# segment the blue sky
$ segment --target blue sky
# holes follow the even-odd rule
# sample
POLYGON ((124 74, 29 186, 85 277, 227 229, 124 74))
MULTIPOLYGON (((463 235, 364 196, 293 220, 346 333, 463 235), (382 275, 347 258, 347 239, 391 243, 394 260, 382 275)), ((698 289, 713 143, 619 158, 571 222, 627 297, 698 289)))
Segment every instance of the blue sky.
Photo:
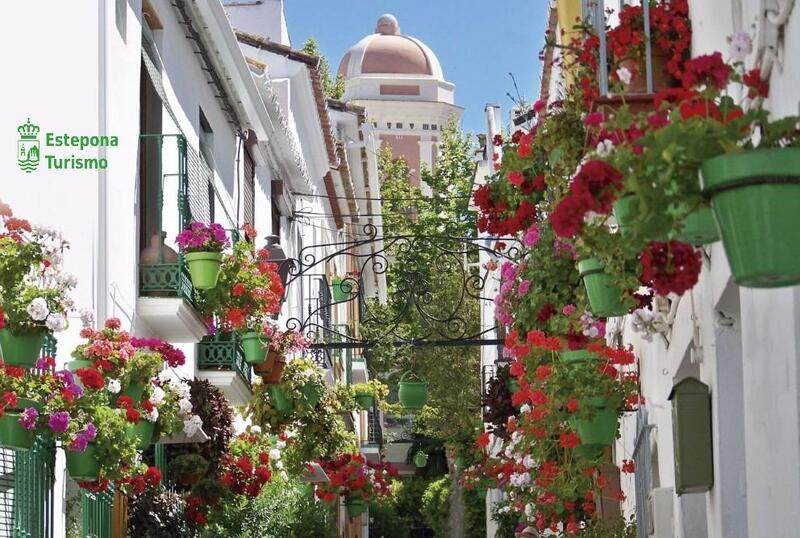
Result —
POLYGON ((398 19, 402 32, 420 39, 436 53, 442 65, 446 79, 456 84, 456 103, 465 108, 462 121, 465 130, 476 133, 485 131, 483 111, 486 103, 501 103, 505 115, 512 104, 505 92, 515 93, 508 72, 514 73, 521 94, 530 100, 538 94, 540 69, 538 57, 543 41, 547 1, 541 0, 502 0, 491 2, 475 0, 286 0, 285 8, 290 37, 294 47, 299 48, 308 36, 315 36, 335 71, 344 52, 364 36, 373 32, 378 17, 384 13, 393 13, 398 19))

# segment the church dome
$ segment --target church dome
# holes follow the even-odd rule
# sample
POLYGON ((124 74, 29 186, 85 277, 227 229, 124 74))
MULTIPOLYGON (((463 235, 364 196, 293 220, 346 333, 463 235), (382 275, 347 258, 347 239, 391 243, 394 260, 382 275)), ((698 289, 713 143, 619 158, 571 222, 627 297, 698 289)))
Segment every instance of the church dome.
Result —
POLYGON ((430 76, 440 80, 444 80, 440 63, 432 50, 423 43, 413 37, 402 35, 396 18, 392 15, 387 14, 378 18, 375 33, 366 37, 347 51, 340 64, 338 71, 346 80, 363 74, 388 75, 392 74, 430 76))

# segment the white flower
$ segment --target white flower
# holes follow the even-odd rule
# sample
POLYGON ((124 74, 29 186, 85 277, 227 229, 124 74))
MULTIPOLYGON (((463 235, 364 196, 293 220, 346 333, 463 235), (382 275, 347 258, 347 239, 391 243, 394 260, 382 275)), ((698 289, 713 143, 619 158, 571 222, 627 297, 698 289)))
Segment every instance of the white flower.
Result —
POLYGON ((193 415, 192 417, 184 421, 184 425, 183 432, 190 438, 194 436, 203 425, 202 419, 198 415, 193 415))
POLYGON ((522 404, 524 405, 520 406, 520 413, 522 414, 526 414, 530 412, 531 410, 531 408, 529 404, 522 404))
POLYGON ((747 32, 739 31, 728 38, 729 44, 729 54, 732 60, 736 62, 742 61, 752 52, 753 48, 752 40, 750 36, 747 32))
POLYGON ((521 474, 512 473, 509 479, 510 484, 515 487, 522 487, 530 483, 530 474, 526 472, 521 474))
POLYGON ((190 394, 191 390, 190 386, 184 381, 179 381, 174 384, 176 391, 180 397, 186 399, 190 398, 190 394))
POLYGON ((49 309, 47 303, 44 298, 38 297, 33 299, 26 309, 27 312, 31 318, 35 321, 43 321, 48 317, 49 313, 49 309))
POLYGON ((525 513, 528 517, 532 517, 535 512, 535 507, 530 503, 529 503, 525 505, 525 513))
POLYGON ((117 394, 120 392, 121 388, 121 384, 119 380, 115 379, 109 379, 108 382, 108 391, 112 393, 113 394, 117 394))
POLYGON ((162 383, 166 383, 170 381, 171 377, 169 370, 162 370, 158 375, 158 380, 162 383))
POLYGON ((161 404, 165 398, 165 394, 164 390, 157 386, 153 386, 152 388, 150 400, 156 406, 161 404))
POLYGON ((155 423, 159 417, 159 413, 157 408, 153 408, 152 412, 147 413, 146 418, 149 422, 151 422, 155 423))
POLYGON ((65 317, 61 314, 52 314, 46 318, 45 324, 47 328, 54 332, 60 332, 66 329, 67 325, 67 321, 65 317))
POLYGON ((285 471, 281 471, 280 473, 280 477, 285 481, 288 481, 289 477, 288 475, 285 471))
POLYGON ((605 157, 609 155, 613 151, 615 146, 612 141, 608 139, 604 139, 597 144, 596 148, 596 152, 599 157, 605 157))
POLYGON ((530 455, 526 455, 523 459, 522 464, 525 467, 529 469, 533 468, 536 464, 534 460, 530 455))
POLYGON ((271 460, 280 460, 281 456, 281 454, 280 450, 274 448, 269 451, 269 456, 271 460))
POLYGON ((279 450, 280 449, 284 449, 286 446, 286 442, 282 440, 278 440, 276 444, 279 450))
POLYGON ((284 468, 284 463, 280 460, 275 463, 275 468, 281 470, 284 468))
POLYGON ((259 434, 262 432, 261 427, 257 425, 253 425, 250 429, 253 434, 259 434))
POLYGON ((620 80, 623 84, 628 85, 631 83, 632 75, 631 71, 624 67, 621 67, 616 70, 616 73, 620 80))
POLYGON ((192 411, 193 407, 191 401, 188 399, 184 398, 179 400, 179 415, 186 417, 190 415, 192 411))

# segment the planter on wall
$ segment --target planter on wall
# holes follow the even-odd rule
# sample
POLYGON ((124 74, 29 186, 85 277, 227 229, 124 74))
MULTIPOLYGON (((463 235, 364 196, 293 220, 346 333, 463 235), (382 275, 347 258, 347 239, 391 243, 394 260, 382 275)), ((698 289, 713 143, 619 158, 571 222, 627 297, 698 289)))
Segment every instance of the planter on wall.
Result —
POLYGON ((694 246, 700 246, 713 243, 719 240, 719 232, 710 207, 703 207, 694 211, 685 217, 680 224, 680 230, 673 232, 672 238, 682 242, 690 244, 694 246))
POLYGON ((248 364, 253 365, 264 363, 267 358, 266 343, 262 340, 263 336, 258 332, 252 331, 241 334, 240 338, 245 360, 248 364))
POLYGON ((0 446, 20 450, 28 450, 33 447, 35 440, 35 435, 34 430, 26 430, 19 422, 21 415, 21 411, 15 410, 13 411, 6 411, 4 415, 0 418, 0 446))
POLYGON ((349 518, 354 518, 359 516, 366 512, 367 508, 367 502, 363 499, 353 496, 348 496, 345 501, 345 505, 347 513, 349 518))
POLYGON ((605 273, 602 263, 596 257, 578 261, 578 269, 584 283, 592 312, 597 317, 608 317, 624 315, 628 310, 622 303, 621 299, 622 295, 620 289, 611 283, 611 277, 605 273))
POLYGON ((398 391, 398 397, 400 402, 404 408, 412 410, 421 409, 426 403, 428 399, 428 381, 420 378, 408 370, 401 376, 398 391), (416 378, 416 382, 411 380, 416 378))
POLYGON ((606 399, 601 397, 588 399, 585 406, 594 408, 593 418, 589 419, 569 419, 570 426, 574 428, 579 436, 583 445, 612 445, 615 439, 618 427, 618 415, 615 409, 608 407, 606 399))
POLYGON ((151 443, 153 437, 155 424, 145 419, 141 419, 138 424, 129 424, 126 429, 127 438, 136 440, 137 446, 137 450, 141 451, 147 449, 151 443))
POLYGON ((66 462, 67 470, 71 478, 77 481, 94 481, 98 478, 100 471, 100 465, 97 459, 96 452, 97 449, 95 443, 89 443, 84 452, 78 452, 69 450, 65 450, 66 462))
POLYGON ((365 393, 363 394, 356 394, 355 399, 356 403, 360 409, 369 411, 373 409, 374 405, 374 394, 365 393))
POLYGON ((264 363, 254 366, 254 370, 256 374, 261 376, 264 383, 267 384, 276 384, 280 382, 286 365, 286 358, 281 356, 274 352, 270 351, 269 355, 272 355, 264 363))
POLYGON ((4 363, 11 366, 30 368, 34 367, 37 360, 40 356, 47 334, 45 329, 36 330, 28 332, 16 333, 4 328, 0 330, 0 348, 4 363))
POLYGON ((735 281, 743 287, 770 288, 800 284, 800 236, 797 232, 800 221, 800 148, 772 148, 722 155, 705 161, 701 166, 703 191, 711 197, 711 206, 718 225, 723 244, 735 281))
POLYGON ((562 362, 579 364, 584 362, 598 359, 597 353, 590 352, 585 349, 580 349, 578 350, 568 350, 559 352, 559 357, 562 362))
POLYGON ((212 289, 216 287, 217 282, 220 271, 222 256, 222 252, 189 252, 183 255, 187 264, 193 287, 199 290, 203 290, 212 289))
POLYGON ((354 285, 352 281, 346 281, 346 279, 339 277, 332 277, 331 284, 332 294, 335 302, 339 302, 348 301, 351 297, 353 291, 354 285))

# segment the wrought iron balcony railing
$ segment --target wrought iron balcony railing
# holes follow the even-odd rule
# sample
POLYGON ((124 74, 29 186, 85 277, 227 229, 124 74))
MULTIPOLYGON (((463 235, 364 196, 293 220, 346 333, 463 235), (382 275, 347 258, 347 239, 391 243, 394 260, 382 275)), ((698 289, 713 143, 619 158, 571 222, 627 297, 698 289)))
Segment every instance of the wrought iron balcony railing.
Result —
POLYGON ((249 387, 252 382, 252 371, 250 365, 245 361, 244 354, 238 334, 234 333, 219 333, 215 335, 207 337, 197 345, 197 366, 199 370, 219 370, 236 372, 249 387))

